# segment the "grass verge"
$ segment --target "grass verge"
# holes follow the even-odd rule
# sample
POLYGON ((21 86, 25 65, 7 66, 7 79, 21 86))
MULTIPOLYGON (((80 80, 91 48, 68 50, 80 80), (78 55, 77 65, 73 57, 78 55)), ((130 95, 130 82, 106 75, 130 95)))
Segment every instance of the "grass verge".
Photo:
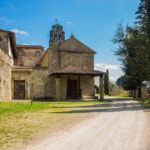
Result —
POLYGON ((34 102, 33 101, 32 106, 30 102, 0 102, 0 114, 11 114, 18 113, 33 112, 42 110, 47 109, 54 111, 60 111, 61 109, 59 108, 63 108, 62 111, 63 111, 64 108, 70 107, 80 106, 93 105, 98 104, 102 102, 105 102, 103 101, 79 101, 77 102, 34 102))
POLYGON ((84 119, 85 118, 92 116, 94 114, 84 113, 63 113, 63 112, 76 110, 78 109, 82 109, 82 107, 97 105, 101 103, 103 103, 99 101, 82 101, 78 102, 34 102, 32 106, 30 102, 0 102, 0 149, 7 150, 12 150, 21 149, 32 141, 42 138, 47 134, 52 134, 56 132, 60 129, 62 130, 62 129, 66 130, 70 125, 75 124, 84 119), (59 112, 60 113, 55 113, 55 112, 59 112))

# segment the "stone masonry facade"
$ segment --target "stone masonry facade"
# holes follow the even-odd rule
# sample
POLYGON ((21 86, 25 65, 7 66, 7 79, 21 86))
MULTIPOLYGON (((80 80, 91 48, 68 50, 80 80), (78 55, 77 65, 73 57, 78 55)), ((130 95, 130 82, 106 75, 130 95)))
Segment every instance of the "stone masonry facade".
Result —
MULTIPOLYGON (((95 52, 91 49, 82 43, 72 35, 71 35, 69 39, 65 40, 65 33, 62 26, 57 23, 52 26, 50 33, 49 47, 46 51, 42 46, 36 45, 17 45, 16 42, 15 33, 8 31, 4 30, 0 30, 0 100, 23 99, 50 99, 57 100, 80 99, 94 99, 94 73, 93 75, 94 67, 94 58, 95 52), (67 72, 60 74, 56 73, 61 69, 67 68, 65 67, 77 68, 77 71, 73 72, 67 72), (88 70, 88 73, 85 71, 88 70), (83 70, 80 72, 79 70, 83 70)), ((102 72, 98 72, 101 77, 102 80, 103 73, 102 72)))
MULTIPOLYGON (((49 50, 49 57, 51 61, 50 60, 49 67, 49 73, 51 73, 61 68, 64 68, 68 66, 79 66, 82 68, 87 68, 94 69, 94 53, 80 52, 68 51, 55 49, 52 45, 51 48, 49 50), (54 58, 56 59, 51 59, 54 58)), ((74 75, 69 75, 67 76, 62 76, 60 80, 61 98, 63 100, 67 98, 67 81, 69 77, 69 79, 78 80, 78 77, 80 77, 80 81, 82 93, 82 97, 84 98, 88 98, 88 97, 92 99, 94 96, 94 78, 90 76, 83 76, 85 77, 74 75)), ((50 83, 55 86, 55 79, 54 77, 50 77, 50 83)), ((50 90, 52 95, 55 96, 55 88, 51 88, 50 90)), ((74 41, 74 37, 70 37, 73 38, 74 41)))
POLYGON ((12 62, 12 58, 3 51, 0 48, 0 101, 1 99, 4 100, 11 100, 12 96, 11 87, 11 72, 12 62))

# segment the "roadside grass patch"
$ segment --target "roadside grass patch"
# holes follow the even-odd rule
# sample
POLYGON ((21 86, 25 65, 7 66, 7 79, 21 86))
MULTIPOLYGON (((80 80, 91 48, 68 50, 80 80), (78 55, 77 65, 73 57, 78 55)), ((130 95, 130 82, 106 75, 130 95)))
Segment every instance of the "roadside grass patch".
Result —
POLYGON ((148 100, 144 100, 144 104, 149 104, 150 106, 150 99, 146 99, 148 100))
POLYGON ((67 102, 33 102, 32 105, 29 101, 27 102, 16 102, 12 101, 14 102, 0 102, 0 149, 5 150, 14 150, 18 149, 20 150, 23 148, 32 141, 45 137, 48 133, 48 135, 53 134, 59 130, 67 130, 68 127, 79 122, 88 117, 91 117, 95 114, 89 113, 73 113, 66 114, 62 112, 77 110, 77 109, 81 109, 83 108, 79 106, 92 106, 103 103, 99 101, 89 101, 67 102), (59 112, 60 113, 55 113, 55 112, 59 112))
POLYGON ((78 101, 76 102, 34 102, 33 101, 32 106, 30 102, 0 102, 0 114, 7 114, 18 113, 29 112, 33 112, 42 110, 47 109, 51 109, 53 111, 62 110, 59 108, 68 107, 78 106, 91 105, 99 104, 102 102, 98 101, 78 101))
POLYGON ((144 100, 143 104, 146 109, 150 109, 150 99, 145 99, 147 100, 144 100))

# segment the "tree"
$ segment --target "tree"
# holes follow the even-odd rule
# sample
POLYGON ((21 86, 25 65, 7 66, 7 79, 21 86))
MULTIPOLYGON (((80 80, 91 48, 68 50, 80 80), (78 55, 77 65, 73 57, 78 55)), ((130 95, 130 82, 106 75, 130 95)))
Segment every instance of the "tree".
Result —
POLYGON ((150 40, 150 0, 140 0, 140 3, 138 9, 135 14, 136 14, 136 19, 135 23, 140 31, 144 33, 146 34, 144 35, 148 35, 147 36, 150 40))
POLYGON ((115 54, 119 56, 119 59, 122 63, 122 69, 125 74, 126 82, 129 86, 126 88, 129 90, 135 90, 136 87, 138 90, 138 96, 141 97, 141 90, 142 82, 147 79, 148 79, 148 73, 149 67, 147 51, 147 50, 149 50, 142 45, 146 45, 145 37, 139 30, 134 27, 126 27, 126 30, 123 29, 120 24, 119 24, 114 40, 113 39, 114 43, 118 43, 120 45, 115 53, 115 54))
POLYGON ((116 81, 116 85, 124 87, 123 86, 125 80, 125 76, 123 76, 119 77, 116 81))
POLYGON ((109 72, 110 71, 106 70, 106 73, 104 77, 104 93, 107 95, 109 95, 109 72))
POLYGON ((135 99, 136 96, 137 84, 136 80, 132 79, 133 78, 129 78, 126 76, 122 76, 118 78, 116 82, 117 85, 122 87, 124 90, 128 90, 132 91, 133 95, 132 95, 135 99))
POLYGON ((118 44, 119 46, 115 53, 118 57, 119 55, 119 59, 122 63, 122 69, 125 75, 123 76, 125 77, 124 84, 124 88, 129 89, 138 89, 138 96, 141 97, 141 88, 142 82, 146 80, 150 80, 150 29, 150 0, 140 0, 140 3, 138 9, 136 13, 136 19, 135 26, 131 27, 127 26, 125 30, 120 23, 116 31, 116 34, 113 40, 113 42, 118 44))
MULTIPOLYGON (((144 37, 145 35, 145 40, 148 42, 145 44, 143 44, 143 47, 146 47, 144 48, 149 50, 147 54, 148 54, 149 58, 148 57, 149 65, 150 67, 150 0, 140 0, 140 3, 138 9, 135 14, 136 14, 136 20, 135 24, 141 33, 143 33, 144 37)), ((150 68, 148 73, 149 77, 149 81, 150 79, 150 68)))

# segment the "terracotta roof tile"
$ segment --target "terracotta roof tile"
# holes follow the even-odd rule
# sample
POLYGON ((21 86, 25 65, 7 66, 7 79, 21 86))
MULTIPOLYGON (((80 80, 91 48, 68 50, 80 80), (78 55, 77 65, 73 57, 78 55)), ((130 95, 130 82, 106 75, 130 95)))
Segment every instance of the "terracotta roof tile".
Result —
POLYGON ((22 48, 31 49, 31 48, 36 49, 40 49, 44 50, 44 47, 40 45, 19 45, 15 46, 18 48, 22 48))
POLYGON ((52 76, 50 75, 61 74, 73 74, 88 75, 92 75, 96 76, 104 74, 104 72, 96 70, 94 70, 86 68, 81 68, 73 66, 69 66, 67 67, 56 71, 49 75, 52 76))
POLYGON ((28 71, 28 72, 32 71, 33 67, 29 67, 21 66, 13 66, 12 69, 13 72, 21 72, 28 71))

